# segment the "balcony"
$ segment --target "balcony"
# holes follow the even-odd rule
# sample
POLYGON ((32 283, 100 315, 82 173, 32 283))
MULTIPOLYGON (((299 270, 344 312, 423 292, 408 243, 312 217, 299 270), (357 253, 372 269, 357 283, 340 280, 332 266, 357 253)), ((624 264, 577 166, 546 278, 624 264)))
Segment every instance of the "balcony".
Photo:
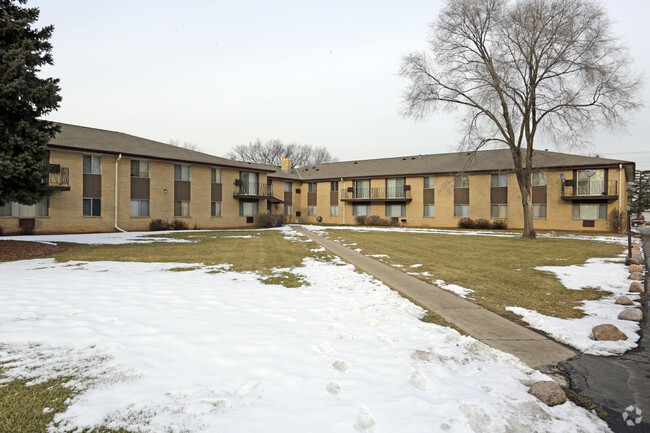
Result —
POLYGON ((561 181, 561 199, 566 200, 617 200, 619 195, 618 186, 618 181, 610 181, 606 182, 602 181, 579 181, 567 179, 568 180, 561 181))
POLYGON ((52 190, 61 191, 70 191, 69 178, 69 168, 58 165, 52 164, 50 167, 50 171, 49 176, 47 180, 48 185, 52 190))
POLYGON ((352 202, 397 202, 412 201, 410 185, 406 185, 403 187, 390 187, 368 188, 349 188, 346 190, 341 190, 341 201, 352 202))
POLYGON ((264 183, 257 183, 236 181, 233 197, 239 199, 264 199, 278 203, 282 202, 281 200, 273 196, 273 190, 272 185, 264 183))

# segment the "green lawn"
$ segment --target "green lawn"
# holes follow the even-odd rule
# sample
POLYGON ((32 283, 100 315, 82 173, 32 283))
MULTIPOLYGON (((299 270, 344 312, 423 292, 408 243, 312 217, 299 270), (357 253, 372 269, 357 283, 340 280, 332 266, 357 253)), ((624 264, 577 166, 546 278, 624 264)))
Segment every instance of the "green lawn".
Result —
POLYGON ((591 241, 564 239, 539 239, 531 241, 515 237, 504 237, 434 234, 429 233, 329 230, 330 239, 337 239, 344 243, 357 243, 351 248, 361 248, 363 254, 385 254, 390 257, 378 259, 390 264, 403 265, 407 268, 416 263, 423 266, 406 270, 421 273, 427 270, 434 277, 416 276, 429 282, 439 279, 476 291, 471 296, 477 303, 497 313, 516 320, 518 316, 504 310, 508 306, 517 306, 535 310, 543 314, 563 318, 582 318, 582 310, 576 309, 583 300, 600 298, 606 293, 594 288, 579 291, 565 289, 553 274, 533 269, 540 266, 584 264, 587 259, 594 257, 613 257, 623 252, 623 246, 591 241))

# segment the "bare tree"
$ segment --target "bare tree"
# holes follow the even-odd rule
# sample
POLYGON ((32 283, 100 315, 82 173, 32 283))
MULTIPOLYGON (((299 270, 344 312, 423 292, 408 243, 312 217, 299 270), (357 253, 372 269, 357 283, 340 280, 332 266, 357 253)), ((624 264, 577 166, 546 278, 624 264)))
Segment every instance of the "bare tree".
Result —
POLYGON ((254 142, 234 146, 232 150, 227 153, 227 157, 233 159, 248 162, 280 166, 282 158, 290 158, 294 167, 298 167, 336 161, 336 160, 326 148, 304 144, 303 145, 294 143, 285 144, 280 140, 274 139, 264 143, 259 139, 254 142))
POLYGON ((187 142, 183 142, 182 145, 179 139, 170 139, 168 144, 178 147, 182 147, 191 150, 195 151, 199 151, 200 150, 199 146, 193 143, 187 142))
POLYGON ((559 145, 578 145, 587 134, 600 126, 614 127, 625 123, 626 115, 640 107, 641 76, 632 72, 630 56, 626 48, 612 33, 610 22, 601 6, 590 0, 450 0, 430 27, 430 53, 411 53, 403 57, 400 74, 410 82, 404 96, 404 115, 422 119, 436 108, 461 109, 464 131, 463 148, 477 150, 489 143, 506 146, 510 149, 514 164, 524 212, 524 238, 534 238, 531 192, 531 174, 535 140, 538 136, 547 138, 559 145))

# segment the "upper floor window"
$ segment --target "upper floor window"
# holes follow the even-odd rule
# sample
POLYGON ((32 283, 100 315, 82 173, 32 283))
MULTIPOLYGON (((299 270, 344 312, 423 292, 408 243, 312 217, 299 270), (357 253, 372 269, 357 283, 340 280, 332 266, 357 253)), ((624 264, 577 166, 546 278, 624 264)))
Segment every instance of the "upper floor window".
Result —
POLYGON ((386 197, 389 198, 399 198, 404 197, 404 190, 405 178, 388 178, 386 181, 387 192, 386 197))
POLYGON ((577 175, 578 195, 600 195, 606 193, 605 182, 605 169, 596 169, 592 170, 586 169, 588 170, 578 170, 577 175))
POLYGON ((101 174, 101 156, 95 155, 83 155, 83 174, 101 174))
POLYGON ((508 185, 508 181, 507 174, 505 173, 499 173, 497 174, 492 174, 491 177, 491 187, 507 187, 508 185))
POLYGON ((354 189, 355 193, 355 198, 369 198, 370 196, 370 180, 366 179, 364 180, 356 180, 354 189))
POLYGON ((190 179, 190 166, 188 165, 175 164, 174 167, 174 180, 177 181, 189 181, 190 179))
POLYGON ((454 188, 469 188, 469 174, 460 174, 455 176, 454 181, 454 188))
POLYGON ((546 186, 547 184, 547 173, 545 172, 533 172, 532 175, 532 186, 546 186))
POLYGON ((292 192, 292 182, 284 182, 284 192, 292 192))
POLYGON ((131 177, 149 178, 150 170, 150 165, 149 161, 137 160, 131 160, 131 177))
POLYGON ((424 189, 433 189, 434 187, 434 176, 425 176, 424 179, 424 189))
POLYGON ((315 182, 310 182, 308 185, 308 192, 311 193, 316 193, 317 191, 317 183, 315 182))
POLYGON ((338 189, 339 181, 331 181, 330 184, 330 191, 333 192, 338 192, 338 189))
POLYGON ((222 170, 218 168, 212 168, 211 171, 211 183, 222 183, 222 170))

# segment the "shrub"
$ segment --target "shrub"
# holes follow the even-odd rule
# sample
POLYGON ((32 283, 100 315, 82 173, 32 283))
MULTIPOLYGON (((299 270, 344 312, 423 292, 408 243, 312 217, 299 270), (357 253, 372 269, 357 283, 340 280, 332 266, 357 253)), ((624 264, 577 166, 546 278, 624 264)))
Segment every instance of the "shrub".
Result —
POLYGON ((188 223, 182 220, 176 219, 174 219, 171 223, 173 230, 188 230, 189 228, 188 223))
POLYGON ((0 236, 4 235, 3 234, 3 228, 4 227, 0 226, 0 236))
POLYGON ((463 218, 459 219, 457 224, 459 228, 464 228, 468 229, 475 228, 476 226, 474 221, 470 218, 463 218))
POLYGON ((376 215, 372 215, 367 217, 365 223, 366 225, 375 226, 386 226, 390 225, 390 220, 387 220, 376 215))
POLYGON ((482 229, 489 229, 493 227, 492 223, 488 220, 486 219, 478 219, 474 221, 475 228, 482 229))
POLYGON ((170 230, 172 229, 172 225, 167 221, 160 219, 155 219, 150 222, 149 226, 149 230, 152 231, 157 231, 170 230))
POLYGON ((283 226, 286 222, 284 215, 270 214, 261 214, 256 217, 255 221, 257 226, 258 227, 263 228, 278 227, 283 226))
POLYGON ((507 221, 505 220, 494 220, 491 224, 491 228, 497 230, 502 230, 507 229, 507 221))
POLYGON ((620 211, 617 209, 613 209, 609 215, 609 222, 610 230, 615 233, 621 233, 625 230, 626 226, 626 215, 625 211, 620 211))
POLYGON ((360 216, 355 216, 355 222, 359 225, 366 225, 366 223, 367 217, 362 215, 358 215, 360 216))

